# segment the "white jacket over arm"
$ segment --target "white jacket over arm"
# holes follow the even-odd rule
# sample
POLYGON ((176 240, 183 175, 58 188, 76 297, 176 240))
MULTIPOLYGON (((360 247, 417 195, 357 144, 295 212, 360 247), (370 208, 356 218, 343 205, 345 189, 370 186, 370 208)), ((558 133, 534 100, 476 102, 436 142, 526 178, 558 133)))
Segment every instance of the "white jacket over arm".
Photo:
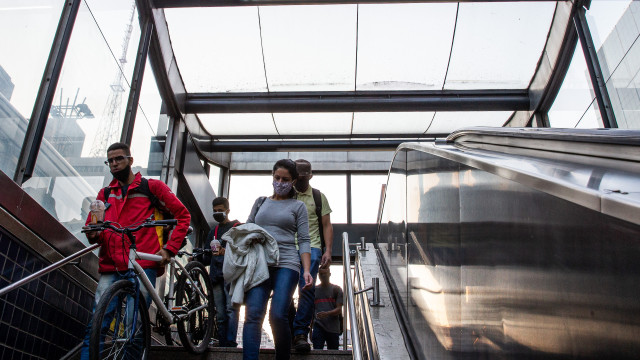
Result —
POLYGON ((244 299, 244 292, 260 284, 269 278, 268 266, 277 266, 279 259, 279 251, 277 242, 270 234, 258 225, 251 223, 247 223, 232 228, 223 235, 222 239, 227 241, 223 267, 223 274, 225 282, 230 284, 230 296, 233 304, 242 304, 244 299))

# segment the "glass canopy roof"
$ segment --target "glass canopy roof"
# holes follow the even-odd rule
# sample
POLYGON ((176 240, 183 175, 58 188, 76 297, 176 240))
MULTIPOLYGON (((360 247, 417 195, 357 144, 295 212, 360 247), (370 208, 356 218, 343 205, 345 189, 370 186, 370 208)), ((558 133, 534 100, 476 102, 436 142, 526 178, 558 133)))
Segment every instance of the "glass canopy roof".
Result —
MULTIPOLYGON (((164 10, 177 63, 187 91, 191 93, 215 93, 341 91, 377 91, 527 89, 546 43, 556 2, 535 2, 313 5, 170 8, 164 10)), ((489 112, 341 113, 197 114, 205 128, 214 135, 220 135, 395 134, 447 133, 465 125, 501 126, 513 112, 489 112)))

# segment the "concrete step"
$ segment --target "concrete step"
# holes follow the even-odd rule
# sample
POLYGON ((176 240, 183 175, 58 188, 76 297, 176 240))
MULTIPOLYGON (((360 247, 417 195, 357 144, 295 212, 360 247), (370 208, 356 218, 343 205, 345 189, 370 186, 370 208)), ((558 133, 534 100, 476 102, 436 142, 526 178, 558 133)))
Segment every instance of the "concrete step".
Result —
MULTIPOLYGON (((151 360, 167 360, 171 359, 188 360, 238 360, 242 359, 242 348, 210 348, 205 353, 198 355, 191 354, 181 347, 173 346, 152 346, 148 359, 151 360)), ((291 355, 291 360, 343 360, 352 359, 352 355, 351 351, 334 350, 313 350, 306 354, 298 353, 293 349, 291 355)), ((263 360, 273 359, 275 356, 275 349, 260 349, 260 359, 263 360)))

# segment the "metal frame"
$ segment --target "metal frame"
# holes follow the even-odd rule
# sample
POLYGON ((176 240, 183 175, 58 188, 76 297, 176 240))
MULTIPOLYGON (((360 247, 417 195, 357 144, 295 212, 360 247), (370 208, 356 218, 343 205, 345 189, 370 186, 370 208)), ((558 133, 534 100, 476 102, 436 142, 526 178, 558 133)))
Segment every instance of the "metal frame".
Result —
POLYGON ((80 6, 82 0, 72 0, 65 2, 41 82, 27 129, 25 135, 24 142, 21 150, 13 180, 20 185, 32 176, 36 161, 45 131, 50 110, 70 40, 71 35, 80 6))
POLYGON ((516 111, 504 126, 510 127, 520 127, 531 126, 535 120, 537 126, 549 127, 547 115, 541 117, 537 114, 546 114, 552 105, 560 89, 573 57, 578 39, 576 31, 571 20, 578 7, 577 3, 566 1, 557 2, 551 27, 535 73, 529 85, 530 108, 526 110, 516 111))
POLYGON ((135 122, 144 75, 146 62, 150 43, 153 33, 153 23, 147 18, 146 18, 142 27, 142 31, 138 47, 136 60, 134 68, 132 81, 122 130, 120 142, 131 145, 135 122))
POLYGON ((586 18, 586 10, 582 5, 574 15, 573 19, 582 47, 596 99, 602 119, 605 128, 616 128, 618 127, 611 102, 596 51, 586 18))
POLYGON ((258 93, 193 93, 188 95, 185 104, 185 112, 190 113, 280 113, 303 112, 406 112, 433 111, 528 110, 530 102, 527 90, 444 90, 442 91, 364 91, 342 92, 280 92, 258 93))
POLYGON ((308 151, 317 150, 329 150, 333 151, 344 150, 393 150, 400 144, 408 140, 404 139, 402 140, 334 140, 324 141, 320 140, 314 141, 305 140, 297 141, 223 141, 195 140, 198 149, 203 152, 274 152, 300 150, 308 151))
POLYGON ((317 5, 340 4, 361 4, 359 3, 374 4, 401 3, 434 3, 457 2, 497 2, 520 1, 546 1, 544 0, 486 0, 482 1, 478 0, 464 0, 460 1, 448 0, 368 0, 364 1, 352 0, 312 0, 308 1, 302 0, 153 0, 154 7, 161 8, 196 7, 214 7, 247 6, 291 5, 317 5))

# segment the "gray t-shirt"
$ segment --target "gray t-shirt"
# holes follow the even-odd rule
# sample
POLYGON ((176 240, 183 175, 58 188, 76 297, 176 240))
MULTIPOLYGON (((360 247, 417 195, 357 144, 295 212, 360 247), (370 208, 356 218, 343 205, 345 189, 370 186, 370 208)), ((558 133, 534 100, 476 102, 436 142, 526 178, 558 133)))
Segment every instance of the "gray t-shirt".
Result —
MULTIPOLYGON (((334 310, 339 304, 343 304, 343 291, 339 286, 332 284, 325 285, 321 284, 315 287, 315 313, 334 310)), ((316 324, 326 331, 332 333, 336 334, 340 333, 340 319, 339 314, 322 319, 316 318, 316 324)))
POLYGON ((274 200, 266 198, 256 213, 256 209, 263 198, 258 198, 254 204, 246 223, 255 223, 264 229, 272 236, 276 239, 279 249, 279 260, 278 267, 288 268, 300 272, 300 254, 305 253, 310 253, 310 244, 307 209, 303 202, 295 199, 279 200, 274 200), (299 250, 296 249, 295 239, 297 232, 299 250))

